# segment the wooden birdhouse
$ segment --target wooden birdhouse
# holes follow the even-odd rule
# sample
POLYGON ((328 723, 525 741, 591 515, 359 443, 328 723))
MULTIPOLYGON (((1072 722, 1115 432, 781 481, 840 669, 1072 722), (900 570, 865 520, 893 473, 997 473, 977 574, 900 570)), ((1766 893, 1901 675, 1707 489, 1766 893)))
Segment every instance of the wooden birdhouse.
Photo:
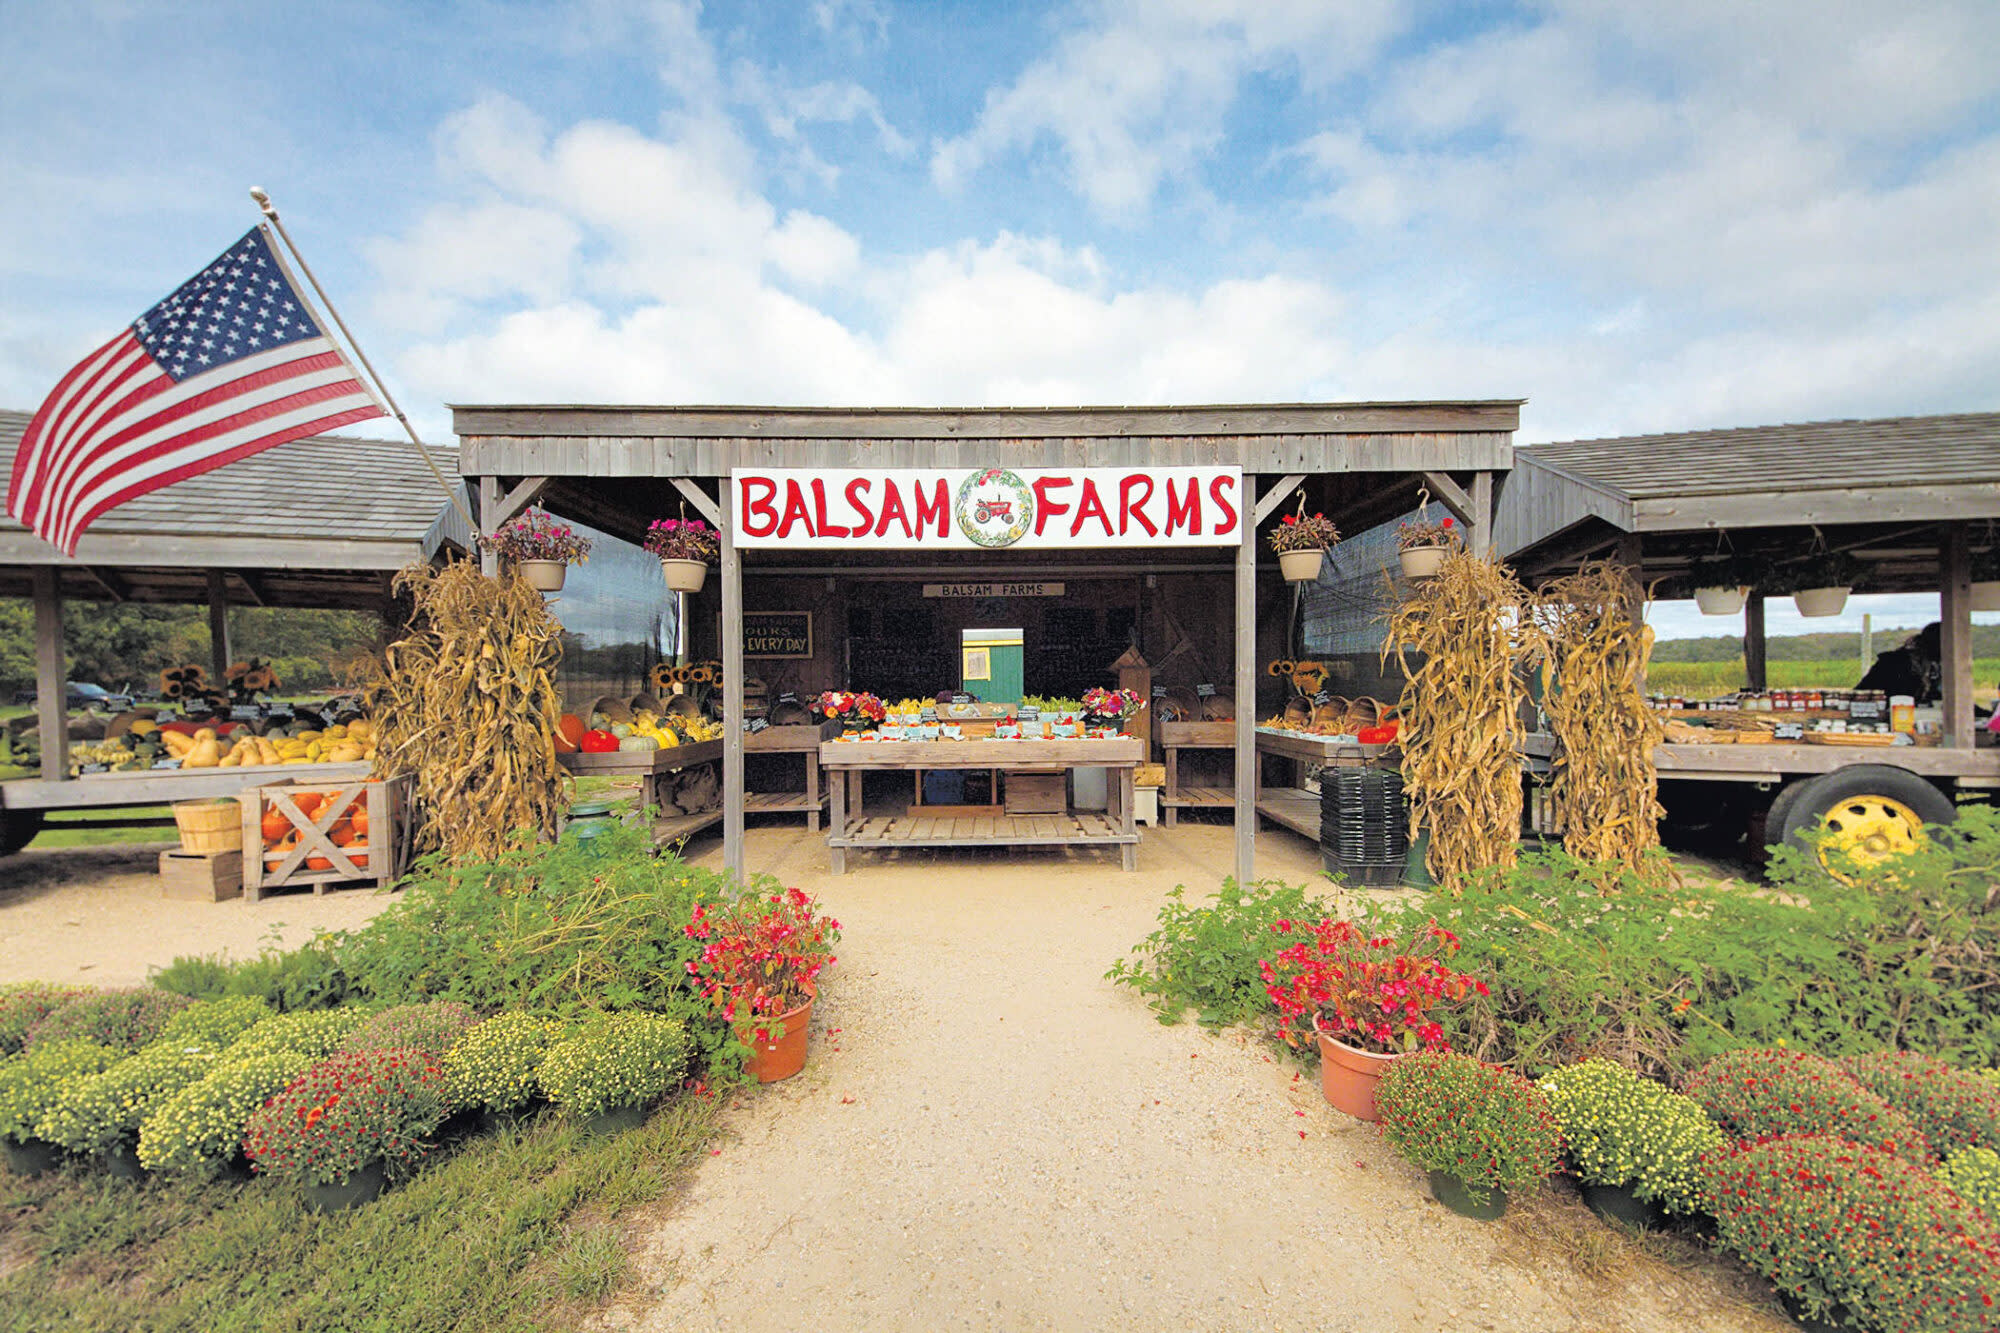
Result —
POLYGON ((1152 671, 1135 644, 1105 669, 1117 676, 1117 688, 1134 690, 1147 705, 1127 723, 1127 732, 1145 742, 1146 754, 1150 756, 1153 720, 1152 697, 1152 671))

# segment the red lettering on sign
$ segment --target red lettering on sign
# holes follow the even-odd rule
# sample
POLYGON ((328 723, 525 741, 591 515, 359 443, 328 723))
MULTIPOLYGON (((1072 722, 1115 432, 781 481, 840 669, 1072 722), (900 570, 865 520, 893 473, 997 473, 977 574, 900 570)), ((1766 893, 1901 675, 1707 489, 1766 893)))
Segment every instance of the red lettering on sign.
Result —
POLYGON ((775 530, 779 516, 770 503, 777 493, 776 484, 768 478, 745 476, 740 479, 741 531, 747 536, 760 538, 768 536, 775 530))
POLYGON ((1210 497, 1217 506, 1222 509, 1225 516, 1214 526, 1213 533, 1218 536, 1232 531, 1237 526, 1238 512, 1227 493, 1236 485, 1234 479, 1226 476, 1218 476, 1211 480, 1209 491, 1210 497))
POLYGON ((1037 537, 1043 535, 1046 526, 1051 517, 1069 511, 1070 506, 1052 499, 1050 492, 1057 488, 1066 488, 1074 484, 1073 478, 1066 476, 1039 477, 1032 483, 1036 502, 1035 533, 1037 537))
POLYGON ((920 485, 916 495, 916 520, 917 536, 925 536, 928 523, 935 519, 937 527, 937 536, 941 539, 947 537, 949 529, 950 491, 949 481, 941 478, 937 481, 934 494, 928 503, 920 485))
POLYGON ((893 480, 887 480, 885 486, 882 511, 874 530, 878 538, 886 534, 892 520, 900 524, 906 538, 912 536, 907 514, 898 484, 893 480))
POLYGON ((850 535, 859 538, 868 536, 874 517, 865 497, 872 485, 870 479, 858 478, 849 482, 845 490, 846 501, 860 516, 860 521, 852 530, 850 535))
POLYGON ((1185 527, 1189 535, 1200 535, 1202 526, 1201 505, 1201 484, 1199 478, 1190 478, 1184 494, 1177 495, 1174 482, 1170 477, 1166 483, 1167 506, 1166 535, 1174 536, 1178 527, 1185 527))
POLYGON ((811 483, 819 535, 826 537, 846 537, 850 535, 849 527, 832 524, 827 516, 825 483, 823 479, 815 478, 811 483))
POLYGON ((1128 519, 1135 519, 1149 536, 1158 536, 1158 529, 1145 513, 1143 507, 1152 497, 1154 486, 1152 478, 1145 474, 1131 474, 1121 480, 1118 531, 1121 536, 1125 535, 1129 527, 1128 519), (1143 492, 1135 502, 1133 493, 1141 488, 1143 492))
POLYGON ((778 535, 782 538, 789 538, 792 534, 794 518, 805 527, 805 534, 809 537, 817 535, 803 493, 795 480, 788 479, 786 483, 786 495, 784 511, 779 523, 778 535))
POLYGON ((1106 537, 1113 535, 1110 517, 1093 479, 1086 477, 1075 517, 1070 528, 1070 537, 1077 537, 1085 520, 1094 516, 1099 522, 1106 537))

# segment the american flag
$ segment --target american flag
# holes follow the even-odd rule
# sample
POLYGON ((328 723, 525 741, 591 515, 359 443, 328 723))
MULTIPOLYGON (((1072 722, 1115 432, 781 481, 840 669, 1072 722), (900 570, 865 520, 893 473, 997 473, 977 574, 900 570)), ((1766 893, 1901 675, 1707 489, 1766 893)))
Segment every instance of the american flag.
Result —
POLYGON ((328 338, 259 227, 65 375, 34 415, 16 451, 7 508, 23 524, 73 557, 83 530, 101 514, 125 501, 295 439, 386 413, 332 340, 328 338))

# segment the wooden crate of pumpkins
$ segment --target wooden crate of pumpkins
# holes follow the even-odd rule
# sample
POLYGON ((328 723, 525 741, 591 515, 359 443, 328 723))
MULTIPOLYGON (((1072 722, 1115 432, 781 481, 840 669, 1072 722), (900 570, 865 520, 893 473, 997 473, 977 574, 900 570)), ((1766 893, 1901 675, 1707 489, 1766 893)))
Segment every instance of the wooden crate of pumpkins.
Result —
POLYGON ((386 888, 405 870, 410 850, 409 802, 410 779, 400 777, 386 780, 361 779, 337 783, 315 783, 302 779, 257 787, 242 793, 244 850, 243 893, 253 903, 274 889, 307 886, 320 895, 329 887, 367 883, 386 888))

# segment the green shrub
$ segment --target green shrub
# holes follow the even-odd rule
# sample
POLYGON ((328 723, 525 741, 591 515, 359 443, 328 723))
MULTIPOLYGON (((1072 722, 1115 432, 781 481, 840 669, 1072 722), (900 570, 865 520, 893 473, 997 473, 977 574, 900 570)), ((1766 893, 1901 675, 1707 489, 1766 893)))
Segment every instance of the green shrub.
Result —
POLYGON ((1948 1155, 1958 1149, 1977 1147, 2000 1149, 2000 1087, 1975 1075, 1961 1071, 1935 1057, 1913 1052, 1881 1052, 1846 1058, 1840 1064, 1860 1084, 1909 1117, 1938 1152, 1948 1155))
POLYGON ((29 1030, 26 1043, 30 1047, 41 1042, 79 1039, 134 1052, 157 1038, 169 1017, 193 1003, 185 997, 151 988, 139 988, 88 993, 54 1010, 29 1030))
POLYGON ((272 1016, 269 1006, 259 997, 233 996, 219 999, 196 1001, 170 1016, 161 1029, 158 1040, 191 1042, 209 1046, 219 1051, 227 1048, 265 1018, 272 1016))
POLYGON ((476 1015, 464 1005, 449 1001, 436 1001, 398 1006, 370 1015, 343 1042, 343 1050, 353 1051, 407 1048, 423 1051, 434 1060, 441 1060, 477 1021, 476 1015))
POLYGON ((1693 1214, 1705 1210, 1699 1165, 1703 1155, 1725 1144, 1725 1137, 1698 1103, 1630 1070, 1599 1057, 1550 1072, 1540 1082, 1566 1141, 1566 1154, 1579 1179, 1591 1184, 1629 1185, 1636 1196, 1677 1214, 1693 1214))
POLYGON ((2000 1151, 1984 1147, 1962 1148, 1948 1156, 1935 1174, 1938 1180, 1980 1211, 1996 1229, 2000 1229, 2000 1151))
POLYGON ((573 1114, 585 1117, 651 1102, 677 1085, 687 1065, 691 1048, 682 1019, 645 1013, 622 1013, 587 1019, 579 1029, 551 1045, 543 1059, 539 1079, 548 1098, 573 1114))
POLYGON ((1993 1327, 1993 1294, 2000 1291, 2000 1240, 1988 1219, 1925 1171, 1888 1152, 1832 1137, 1796 1136, 1716 1152, 1704 1164, 1721 1244, 1793 1297, 1812 1317, 1847 1316, 1863 1327, 1922 1333, 1956 1333, 1993 1327))
POLYGON ((106 1070, 125 1055, 91 1041, 73 1040, 42 1042, 35 1049, 0 1062, 0 1136, 22 1143, 38 1137, 39 1126, 54 1108, 64 1089, 106 1070))
POLYGON ((1859 1084, 1836 1063, 1806 1052, 1760 1049, 1731 1052, 1705 1064, 1689 1078, 1684 1089, 1727 1133, 1742 1141, 1786 1135, 1835 1136, 1890 1151, 1924 1168, 1935 1162, 1937 1155, 1911 1119, 1859 1084))
POLYGON ((297 1050, 243 1057, 226 1054, 198 1080, 167 1097, 151 1110, 140 1126, 137 1150, 140 1163, 149 1170, 177 1172, 213 1171, 227 1164, 243 1146, 246 1125, 251 1115, 283 1090, 300 1073, 316 1061, 297 1050))
POLYGON ((525 1106, 539 1094, 538 1075, 547 1050, 561 1036, 561 1025, 551 1019, 522 1013, 504 1013, 488 1019, 467 1031, 443 1059, 446 1103, 455 1108, 483 1107, 497 1111, 510 1111, 525 1106))
POLYGON ((91 993, 91 987, 63 986, 31 981, 0 986, 0 1055, 12 1054, 23 1049, 28 1032, 56 1009, 91 993))
POLYGON ((212 1048, 180 1042, 158 1042, 96 1074, 73 1076, 59 1084, 54 1102, 36 1125, 36 1136, 80 1154, 107 1152, 134 1135, 149 1112, 181 1089, 200 1079, 213 1065, 218 1055, 212 1048))
POLYGON ((252 958, 234 962, 219 956, 181 956, 153 976, 155 986, 195 998, 214 999, 229 996, 251 996, 261 999, 281 1013, 333 1007, 349 999, 352 990, 337 951, 345 937, 339 933, 322 933, 307 944, 288 951, 268 947, 252 958))
POLYGON ((1518 1189, 1542 1182, 1557 1170, 1562 1137, 1546 1097, 1536 1086, 1510 1071, 1457 1053, 1424 1051, 1399 1057, 1387 1067, 1375 1093, 1383 1136, 1397 1153, 1421 1169, 1448 1173, 1462 1181, 1474 1203, 1483 1205, 1495 1190, 1518 1189))
POLYGON ((429 1149, 427 1138, 444 1119, 441 1069, 427 1053, 408 1048, 343 1052, 307 1068, 265 1105, 252 1113, 245 1127, 245 1150, 258 1172, 311 1184, 336 1184, 378 1159, 398 1168, 413 1163, 429 1149))
POLYGON ((349 1009, 301 1010, 273 1015, 258 1022, 228 1048, 231 1057, 297 1052, 318 1060, 331 1056, 368 1017, 366 1010, 349 1009))
POLYGON ((1198 907, 1187 903, 1183 885, 1172 888, 1159 912, 1157 928, 1131 951, 1134 957, 1117 961, 1105 976, 1142 994, 1163 1024, 1181 1023, 1191 1008, 1203 1026, 1268 1025, 1272 1012, 1258 964, 1271 953, 1273 924, 1284 919, 1312 920, 1332 913, 1332 907, 1303 888, 1268 879, 1242 886, 1230 878, 1215 895, 1198 907))

